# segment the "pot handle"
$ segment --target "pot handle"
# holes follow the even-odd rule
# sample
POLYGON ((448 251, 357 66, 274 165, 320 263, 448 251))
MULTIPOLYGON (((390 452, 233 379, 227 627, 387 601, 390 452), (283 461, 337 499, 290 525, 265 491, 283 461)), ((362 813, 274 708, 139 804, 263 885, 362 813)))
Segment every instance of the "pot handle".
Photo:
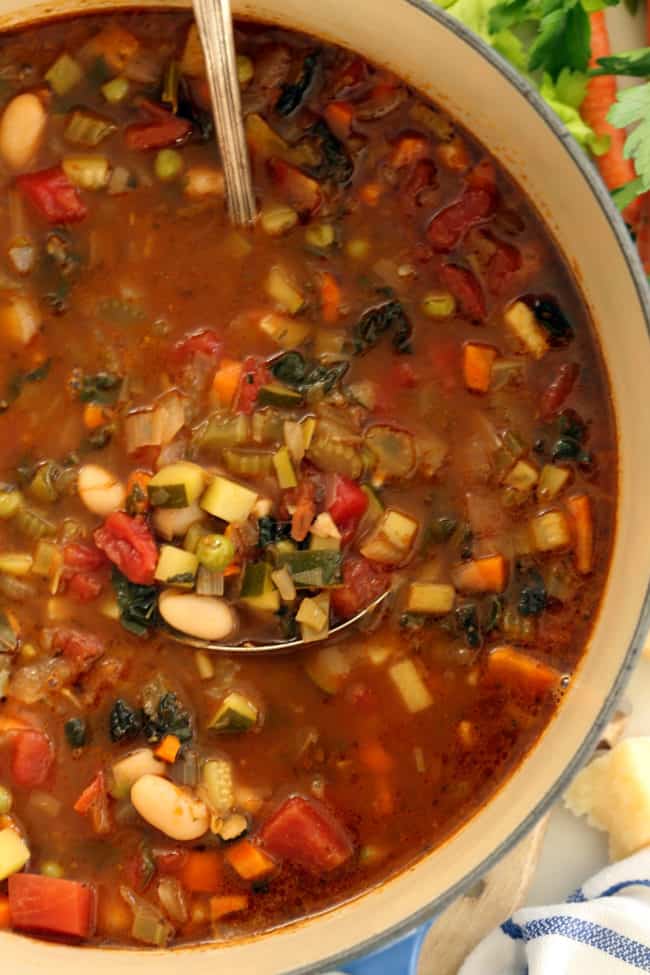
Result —
POLYGON ((355 961, 345 964, 341 972, 347 975, 417 975, 418 963, 422 946, 424 939, 430 928, 430 921, 413 930, 400 940, 393 942, 386 947, 355 961))

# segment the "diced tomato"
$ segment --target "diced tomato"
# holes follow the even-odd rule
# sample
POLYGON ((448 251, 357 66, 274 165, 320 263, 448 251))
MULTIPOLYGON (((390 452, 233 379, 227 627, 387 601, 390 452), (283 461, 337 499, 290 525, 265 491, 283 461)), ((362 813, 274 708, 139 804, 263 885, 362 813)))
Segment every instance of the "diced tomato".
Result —
POLYGON ((86 667, 103 655, 105 649, 103 641, 95 635, 71 628, 65 627, 57 627, 52 634, 52 651, 63 653, 65 658, 86 667))
POLYGON ((419 380, 418 374, 412 364, 402 359, 393 364, 390 373, 390 379, 391 385, 394 383, 403 388, 413 388, 417 387, 419 380))
POLYGON ((36 730, 28 730, 16 734, 12 740, 11 774, 16 785, 28 788, 32 788, 42 785, 47 779, 54 760, 54 748, 48 736, 43 732, 36 730))
POLYGON ((188 120, 180 118, 153 102, 146 99, 142 99, 139 106, 151 121, 135 123, 127 127, 124 134, 126 144, 129 149, 143 151, 153 149, 159 149, 184 143, 190 136, 192 129, 192 124, 188 120))
POLYGON ((86 571, 91 572, 107 564, 106 555, 94 546, 81 543, 70 543, 64 546, 63 555, 64 567, 78 571, 86 571))
POLYGON ((449 252, 457 246, 468 231, 473 227, 485 221, 492 213, 494 209, 494 195, 484 189, 468 189, 457 201, 438 212, 429 225, 427 235, 434 249, 439 252, 449 252))
POLYGON ((472 319, 481 320, 485 318, 486 312, 485 300, 481 286, 475 275, 468 269, 455 264, 447 263, 440 265, 439 272, 443 282, 456 298, 464 312, 472 319))
POLYGON ((67 592, 83 603, 97 598, 101 594, 108 577, 106 572, 102 570, 92 573, 74 573, 67 578, 67 592))
POLYGON ((16 185, 38 212, 51 224, 63 224, 77 222, 85 218, 88 211, 77 189, 69 180, 60 165, 46 170, 22 175, 16 179, 16 185))
POLYGON ((449 392, 459 387, 461 380, 461 347, 458 341, 451 339, 444 340, 436 339, 431 345, 429 351, 429 358, 436 381, 443 389, 449 392))
POLYGON ((94 923, 94 888, 76 881, 48 877, 34 874, 19 873, 9 877, 8 888, 11 926, 18 930, 64 935, 69 937, 86 938, 92 934, 94 923))
POLYGON ((153 584, 156 565, 158 560, 158 550, 152 534, 144 519, 140 516, 132 517, 123 512, 115 512, 108 517, 102 526, 94 532, 94 542, 130 581, 142 585, 153 584))
POLYGON ((364 558, 359 556, 346 558, 343 563, 343 585, 339 588, 333 589, 331 593, 331 603, 334 611, 341 619, 349 619, 357 614, 388 588, 389 576, 385 571, 364 558))
POLYGON ((211 358, 216 366, 221 357, 223 343, 215 331, 209 329, 205 329, 187 336, 175 343, 171 355, 174 364, 186 364, 198 355, 211 358))
POLYGON ((492 294, 499 294, 509 283, 512 276, 522 268, 522 255, 516 247, 505 242, 492 238, 496 248, 487 265, 486 274, 488 288, 492 294))
POLYGON ((543 392, 540 401, 540 417, 545 420, 551 419, 558 411, 570 394, 580 373, 580 367, 576 362, 562 364, 553 379, 543 392))
POLYGON ((293 796, 284 802, 280 807, 262 827, 260 837, 263 846, 273 856, 315 873, 333 871, 351 857, 353 850, 353 844, 346 830, 323 805, 299 796, 293 796))
POLYGON ((354 532, 368 505, 368 496, 358 485, 355 481, 342 475, 333 475, 327 490, 327 509, 340 530, 343 526, 348 531, 354 532))
POLYGON ((268 166, 273 182, 286 200, 304 217, 315 214, 321 205, 322 193, 319 184, 296 167, 291 165, 280 159, 274 158, 268 161, 268 166))
POLYGON ((239 387, 236 397, 236 412, 251 414, 254 410, 260 387, 270 382, 272 378, 267 366, 254 356, 248 356, 244 361, 239 387))

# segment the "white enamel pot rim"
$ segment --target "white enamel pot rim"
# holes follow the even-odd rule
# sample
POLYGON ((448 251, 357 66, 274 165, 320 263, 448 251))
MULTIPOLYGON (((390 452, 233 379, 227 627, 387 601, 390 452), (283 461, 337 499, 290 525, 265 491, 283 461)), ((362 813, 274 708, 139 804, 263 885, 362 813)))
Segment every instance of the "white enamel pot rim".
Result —
MULTIPOLYGON (((650 478, 650 342, 650 309, 645 278, 628 233, 589 161, 529 84, 487 46, 426 0, 356 0, 353 4, 335 0, 235 0, 236 13, 302 30, 347 46, 394 69, 416 87, 438 99, 497 155, 531 197, 571 264, 596 323, 610 375, 619 436, 619 510, 612 564, 604 600, 583 662, 555 718, 528 757, 476 816, 438 849, 378 887, 336 909, 257 938, 228 944, 145 954, 127 950, 99 950, 47 944, 0 932, 0 957, 15 975, 39 975, 44 967, 56 975, 81 975, 89 968, 97 975, 119 971, 172 975, 182 964, 190 975, 211 975, 215 969, 231 975, 276 975, 311 971, 376 947, 422 922, 474 881, 530 828, 555 800, 589 754, 635 662, 650 619, 650 507, 645 500, 650 478)), ((123 7, 188 7, 189 0, 129 2, 125 0, 0 0, 0 30, 57 14, 123 7)))

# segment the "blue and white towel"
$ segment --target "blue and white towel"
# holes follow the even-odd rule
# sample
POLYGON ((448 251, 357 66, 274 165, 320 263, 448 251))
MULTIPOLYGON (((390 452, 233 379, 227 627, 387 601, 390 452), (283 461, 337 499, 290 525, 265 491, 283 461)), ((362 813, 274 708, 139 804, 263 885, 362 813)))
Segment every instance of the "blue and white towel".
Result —
POLYGON ((470 955, 458 975, 591 975, 629 975, 640 972, 650 972, 650 848, 639 853, 604 869, 573 894, 566 903, 551 906, 523 908, 485 939, 470 955))

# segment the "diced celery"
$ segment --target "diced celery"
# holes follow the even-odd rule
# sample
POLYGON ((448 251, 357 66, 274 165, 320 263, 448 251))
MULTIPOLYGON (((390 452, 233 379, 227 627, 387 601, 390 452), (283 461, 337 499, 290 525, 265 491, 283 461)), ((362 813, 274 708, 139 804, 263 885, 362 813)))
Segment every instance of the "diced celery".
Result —
POLYGON ((453 609, 455 598, 455 590, 453 586, 440 583, 412 582, 409 586, 406 607, 408 612, 438 615, 445 615, 453 609))
POLYGON ((536 490, 537 496, 541 501, 546 502, 554 499, 562 490, 569 480, 571 475, 569 469, 548 464, 542 468, 536 490))
POLYGON ((280 442, 283 437, 283 417, 278 411, 272 408, 265 408, 267 409, 256 410, 252 417, 252 438, 255 443, 263 444, 268 443, 280 442))
POLYGON ((336 440, 327 435, 326 431, 319 429, 310 444, 307 454, 309 459, 322 471, 328 473, 338 473, 357 481, 362 473, 363 466, 360 451, 353 445, 336 440))
POLYGON ((390 677, 399 692, 406 707, 410 713, 417 713, 432 706, 433 700, 428 688, 422 679, 413 661, 407 658, 392 665, 388 671, 390 677))
POLYGON ((101 91, 105 99, 111 104, 118 104, 126 98, 129 92, 129 82, 127 78, 119 76, 108 81, 101 87, 101 91))
POLYGON ((268 451, 252 450, 244 448, 225 448, 223 452, 223 458, 228 471, 233 474, 244 477, 259 477, 270 473, 273 467, 273 454, 268 451))
POLYGON ((83 189, 92 191, 102 189, 108 185, 110 174, 110 165, 107 157, 95 155, 75 155, 63 157, 62 165, 63 169, 70 182, 83 189))
POLYGON ((259 324, 260 330, 270 338, 279 346, 286 349, 292 349, 302 344, 311 333, 312 329, 310 325, 295 320, 288 316, 277 313, 271 313, 262 317, 259 324))
POLYGON ((62 96, 66 94, 80 82, 83 76, 83 70, 79 64, 71 56, 64 52, 54 63, 45 75, 45 79, 57 95, 62 96))
POLYGON ((290 573, 285 565, 271 573, 271 578, 278 590, 281 598, 283 602, 293 602, 296 597, 296 588, 290 573))
POLYGON ((198 447, 208 449, 221 449, 243 444, 250 438, 250 416, 240 413, 233 417, 229 416, 217 415, 210 418, 206 425, 200 429, 196 439, 198 447))
POLYGON ((569 546, 571 539, 570 528, 566 517, 563 512, 556 510, 543 513, 533 518, 530 523, 532 538, 535 549, 539 551, 551 551, 569 546))
POLYGON ((279 485, 282 490, 297 487, 297 480, 289 452, 287 447, 283 445, 273 456, 273 462, 278 480, 279 485))
POLYGON ((27 845, 20 835, 10 826, 0 830, 0 882, 21 870, 30 858, 30 851, 27 845))
POLYGON ((281 309, 292 315, 296 314, 304 306, 304 297, 290 279, 286 271, 281 266, 273 266, 269 271, 266 282, 266 292, 277 304, 281 309))
MULTIPOLYGON (((202 771, 202 783, 205 789, 207 801, 215 814, 220 817, 228 816, 235 803, 235 796, 231 762, 225 758, 209 759, 204 765, 202 771)), ((242 719, 248 714, 248 709, 242 705, 239 713, 242 719)), ((247 730, 245 727, 240 730, 247 730)))
POLYGON ((239 733, 250 730, 257 722, 259 714, 258 708, 240 693, 231 691, 225 698, 208 724, 210 730, 217 733, 239 733))
POLYGON ((116 131, 117 126, 111 121, 77 108, 69 117, 64 133, 65 139, 72 143, 94 148, 116 131))
POLYGON ((159 557, 155 572, 155 579, 163 584, 185 588, 193 588, 199 563, 196 555, 188 551, 169 545, 163 545, 160 550, 159 557))
POLYGON ((216 476, 201 499, 201 507, 210 514, 225 521, 232 523, 241 523, 247 520, 258 497, 257 493, 237 483, 220 476, 216 476))

